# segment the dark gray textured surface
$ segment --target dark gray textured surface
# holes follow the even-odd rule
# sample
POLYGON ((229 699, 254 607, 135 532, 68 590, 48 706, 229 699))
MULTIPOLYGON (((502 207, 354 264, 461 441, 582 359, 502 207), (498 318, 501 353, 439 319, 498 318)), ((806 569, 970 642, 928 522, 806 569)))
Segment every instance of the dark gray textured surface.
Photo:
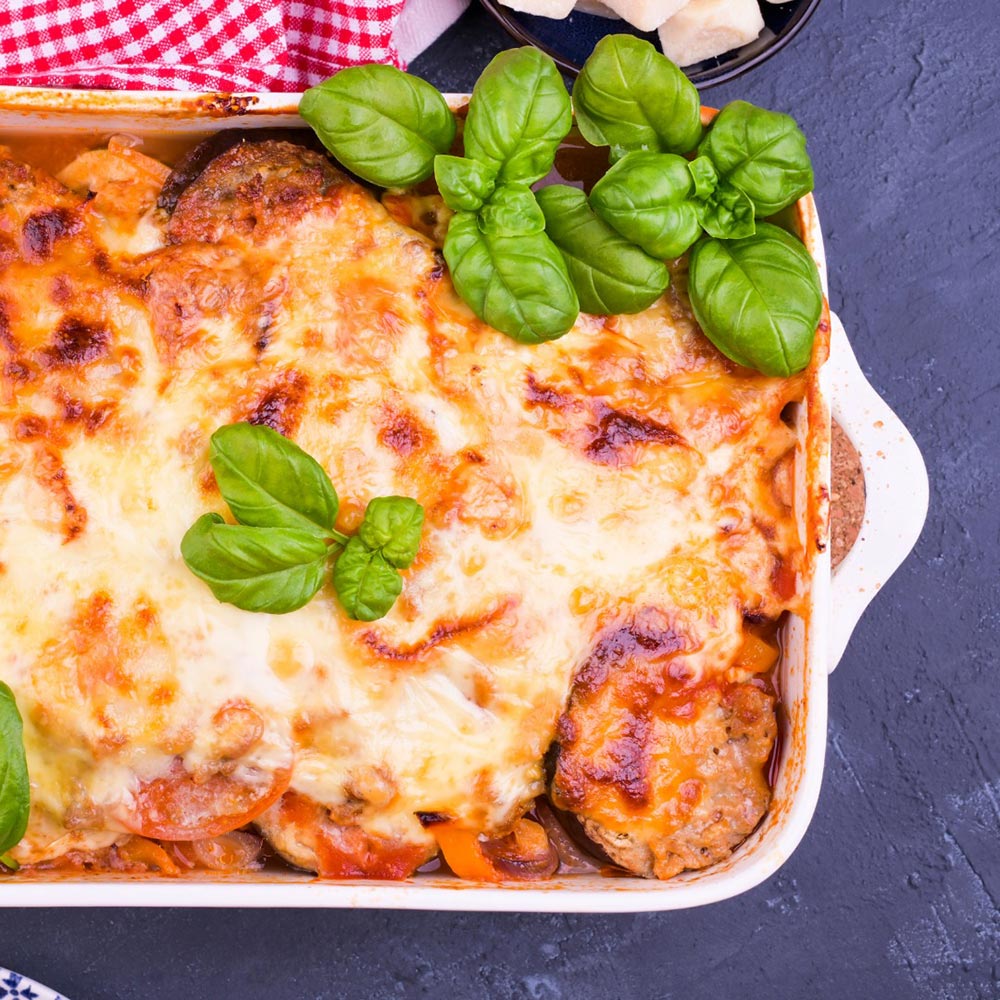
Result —
MULTIPOLYGON (((916 0, 826 0, 806 32, 784 53, 746 78, 708 95, 713 103, 740 97, 794 112, 809 135, 831 266, 831 293, 868 375, 916 434, 931 470, 932 504, 928 526, 914 556, 885 589, 862 623, 831 685, 828 767, 817 814, 802 846, 774 879, 742 897, 695 912, 611 918, 318 912, 120 911, 5 911, 0 961, 42 979, 77 1000, 178 998, 493 997, 503 998, 708 997, 953 998, 1000 997, 1000 656, 1000 439, 997 414, 1000 405, 1000 83, 1000 11, 995 0, 950 4, 916 0)), ((477 10, 415 66, 443 89, 465 90, 505 39, 477 10)))

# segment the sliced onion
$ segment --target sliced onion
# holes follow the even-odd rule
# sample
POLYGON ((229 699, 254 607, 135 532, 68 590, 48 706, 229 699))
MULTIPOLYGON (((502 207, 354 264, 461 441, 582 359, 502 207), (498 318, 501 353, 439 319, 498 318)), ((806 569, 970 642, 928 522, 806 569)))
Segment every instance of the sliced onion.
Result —
POLYGON ((498 872, 509 878, 523 880, 545 879, 551 876, 559 866, 559 858, 544 829, 534 821, 522 817, 515 825, 511 833, 504 837, 480 842, 482 851, 498 872))
POLYGON ((175 841, 166 843, 165 848, 183 868, 191 870, 196 866, 196 861, 191 857, 190 842, 175 841))
POLYGON ((560 873, 592 873, 601 871, 601 864, 595 859, 588 857, 566 831, 550 803, 545 798, 538 798, 534 810, 539 822, 544 828, 558 856, 560 864, 559 869, 560 873))

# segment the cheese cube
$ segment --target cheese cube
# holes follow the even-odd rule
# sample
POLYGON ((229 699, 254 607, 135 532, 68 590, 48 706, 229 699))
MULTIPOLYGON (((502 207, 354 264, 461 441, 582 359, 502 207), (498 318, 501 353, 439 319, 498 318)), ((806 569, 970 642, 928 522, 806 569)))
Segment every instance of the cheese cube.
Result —
POLYGON ((502 0, 504 6, 517 11, 557 19, 564 19, 570 14, 575 4, 575 0, 502 0))
POLYGON ((653 31, 687 5, 692 0, 602 0, 609 8, 631 24, 642 31, 653 31))
POLYGON ((754 40, 765 26, 757 0, 691 0, 684 7, 659 28, 659 37, 664 54, 681 67, 715 57, 754 40))

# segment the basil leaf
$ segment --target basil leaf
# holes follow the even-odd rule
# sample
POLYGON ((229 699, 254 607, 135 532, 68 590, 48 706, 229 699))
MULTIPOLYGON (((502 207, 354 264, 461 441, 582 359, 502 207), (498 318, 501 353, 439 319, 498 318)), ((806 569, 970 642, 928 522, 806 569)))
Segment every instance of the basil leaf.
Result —
POLYGON ((748 195, 727 181, 722 181, 708 197, 697 201, 698 218, 702 226, 710 236, 729 239, 743 238, 753 235, 756 230, 754 205, 748 195))
POLYGON ((369 548, 358 535, 351 537, 335 564, 333 572, 333 584, 342 605, 350 618, 363 621, 372 621, 383 617, 391 608, 401 592, 403 583, 400 575, 380 551, 369 548))
POLYGON ((672 154, 638 152, 629 154, 614 165, 594 187, 590 197, 590 203, 596 214, 624 237, 639 245, 647 253, 662 260, 679 257, 699 238, 701 229, 697 207, 692 199, 694 186, 686 159, 672 154))
POLYGON ((199 518, 186 533, 181 543, 181 553, 188 568, 208 585, 218 600, 248 611, 282 614, 296 610, 306 604, 322 586, 325 565, 329 552, 324 540, 313 531, 287 527, 250 527, 226 524, 218 514, 208 513, 199 518))
POLYGON ((488 65, 474 86, 463 135, 466 156, 480 161, 494 169, 501 181, 521 181, 529 184, 545 176, 552 167, 558 146, 572 126, 572 106, 560 73, 551 58, 531 46, 501 52, 488 65))
POLYGON ((502 184, 496 188, 492 195, 479 212, 479 227, 487 235, 509 237, 541 233, 545 227, 545 219, 536 201, 535 195, 526 184, 502 184))
POLYGON ((362 179, 383 187, 408 187, 432 176, 435 156, 450 150, 456 131, 455 118, 441 94, 427 82, 387 65, 370 64, 343 69, 334 76, 305 92, 299 106, 299 113, 314 130, 326 148, 347 168, 362 179))
POLYGON ((813 168, 806 148, 806 139, 793 118, 781 113, 762 109, 743 101, 735 101, 726 106, 716 118, 698 151, 699 155, 711 158, 720 176, 745 192, 754 203, 757 217, 771 216, 813 190, 814 184, 813 168))
POLYGON ((617 159, 629 151, 647 150, 685 154, 696 146, 702 133, 700 118, 700 98, 697 90, 678 67, 648 42, 630 35, 608 35, 600 40, 584 64, 572 91, 577 123, 584 137, 593 145, 612 147, 612 158, 617 159))
POLYGON ((691 251, 689 262, 689 294, 693 311, 704 333, 722 353, 738 363, 773 376, 789 376, 804 369, 810 361, 816 328, 822 311, 823 295, 816 265, 801 242, 774 225, 760 223, 756 235, 740 240, 703 239, 691 251))
POLYGON ((718 173, 708 157, 700 156, 692 161, 687 161, 687 167, 691 176, 694 187, 694 197, 701 199, 708 198, 717 188, 719 181, 718 173))
POLYGON ((220 428, 211 437, 210 459, 220 491, 235 517, 241 524, 260 527, 282 527, 325 532, 332 528, 338 511, 339 501, 330 479, 320 464, 291 441, 266 426, 237 423, 220 428))
POLYGON ((418 502, 409 497, 390 496, 374 498, 367 506, 363 520, 356 534, 369 549, 380 552, 391 565, 399 569, 409 568, 415 558, 420 544, 425 511, 418 502))
POLYGON ((538 192, 537 200, 545 216, 547 233, 562 254, 583 311, 597 315, 613 315, 639 312, 651 305, 669 285, 669 273, 665 265, 647 254, 621 235, 595 215, 582 191, 565 185, 551 185, 538 192))
POLYGON ((443 249, 456 291, 480 319, 519 342, 535 344, 562 336, 573 326, 579 311, 578 301, 560 252, 544 233, 513 237, 491 236, 481 232, 475 213, 459 213, 452 218, 443 249))
MULTIPOLYGON (((27 828, 30 805, 30 787, 23 738, 23 724, 13 693, 9 686, 0 681, 0 855, 4 854, 22 840, 27 828)), ((12 859, 0 858, 7 867, 16 868, 16 863, 12 859)))
POLYGON ((469 158, 449 155, 437 155, 434 161, 434 175, 440 193, 447 206, 454 211, 476 211, 493 192, 495 183, 495 171, 488 165, 469 158))

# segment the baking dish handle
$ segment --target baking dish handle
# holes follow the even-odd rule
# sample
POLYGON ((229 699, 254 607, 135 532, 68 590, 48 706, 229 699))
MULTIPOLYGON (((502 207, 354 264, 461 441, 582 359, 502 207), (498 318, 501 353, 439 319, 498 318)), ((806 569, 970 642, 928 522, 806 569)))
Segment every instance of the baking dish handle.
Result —
POLYGON ((927 471, 918 446, 906 427, 866 379, 852 350, 839 317, 832 313, 831 348, 827 365, 833 418, 839 423, 859 453, 865 474, 866 504, 862 527, 854 546, 832 576, 829 670, 834 671, 862 614, 884 584, 906 558, 919 537, 927 515, 929 496, 927 471))

